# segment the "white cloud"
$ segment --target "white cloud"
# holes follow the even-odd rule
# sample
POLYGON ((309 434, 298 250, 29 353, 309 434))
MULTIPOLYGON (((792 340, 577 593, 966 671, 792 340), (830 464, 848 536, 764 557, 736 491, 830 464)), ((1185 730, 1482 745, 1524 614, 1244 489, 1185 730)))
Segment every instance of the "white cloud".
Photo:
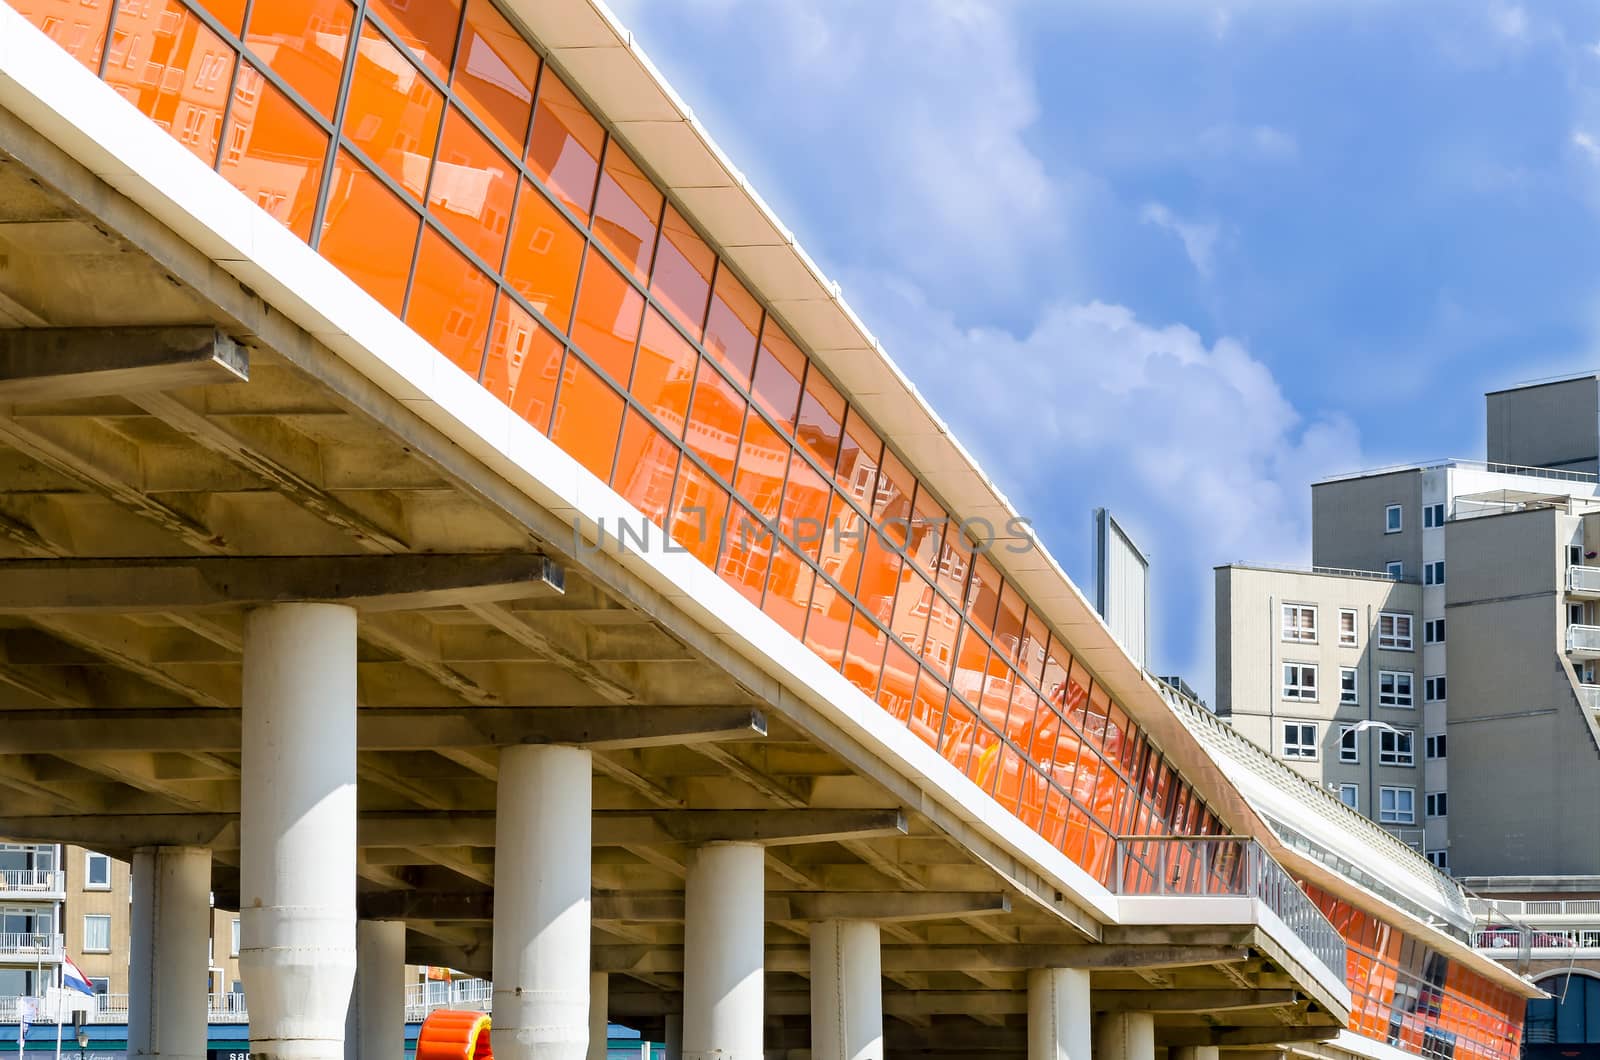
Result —
POLYGON ((1529 20, 1526 12, 1521 6, 1501 4, 1497 3, 1491 6, 1489 13, 1490 24, 1501 36, 1514 40, 1526 39, 1529 29, 1529 20))
POLYGON ((1220 226, 1215 222, 1187 222, 1177 217, 1164 204, 1152 202, 1145 205, 1140 214, 1141 221, 1168 230, 1178 237, 1190 262, 1201 277, 1209 279, 1213 272, 1215 248, 1220 234, 1220 226))
POLYGON ((1591 161, 1600 162, 1600 142, 1590 133, 1582 129, 1573 131, 1570 138, 1572 144, 1584 152, 1591 161))
POLYGON ((1207 153, 1218 156, 1237 156, 1260 161, 1291 161, 1299 155, 1299 145, 1294 135, 1271 125, 1218 124, 1207 127, 1199 136, 1199 146, 1207 153))

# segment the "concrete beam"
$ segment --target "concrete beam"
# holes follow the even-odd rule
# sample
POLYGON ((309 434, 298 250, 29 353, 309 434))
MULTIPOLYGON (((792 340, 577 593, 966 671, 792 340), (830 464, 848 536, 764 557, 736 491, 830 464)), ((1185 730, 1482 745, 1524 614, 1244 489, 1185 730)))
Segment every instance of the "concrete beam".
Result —
MULTIPOLYGON (((1248 959, 1248 949, 1071 945, 996 944, 984 946, 895 945, 883 947, 881 968, 885 974, 943 971, 1024 971, 1038 967, 1066 967, 1109 970, 1131 970, 1146 967, 1185 967, 1248 959)), ((593 954, 596 969, 614 973, 681 973, 683 966, 682 948, 662 945, 595 946, 593 954)), ((805 946, 767 946, 765 971, 809 974, 809 947, 805 946)))
MULTIPOLYGON (((1007 912, 1011 908, 1007 894, 992 892, 788 892, 768 892, 765 913, 767 921, 807 921, 829 919, 924 920, 1007 912)), ((425 892, 420 891, 365 894, 359 902, 363 919, 392 919, 489 922, 493 920, 494 902, 492 893, 425 892)), ((644 922, 682 922, 685 913, 683 892, 595 891, 590 905, 593 920, 644 922)))
POLYGON ((1301 998, 1296 991, 1288 989, 1155 989, 1151 990, 1095 990, 1090 997, 1094 1011, 1165 1013, 1211 1012, 1277 1007, 1296 1004, 1301 998))
POLYGON ((125 328, 33 328, 0 330, 0 402, 22 402, 110 395, 249 380, 249 359, 245 349, 213 327, 129 327, 125 328))
POLYGON ((1343 1025, 1328 1024, 1319 1026, 1233 1027, 1212 1027, 1158 1026, 1157 1033, 1158 1044, 1169 1046, 1213 1045, 1221 1047, 1255 1046, 1329 1040, 1338 1037, 1343 1025))
MULTIPOLYGON (((1022 1015, 1028 1012, 1027 993, 1019 990, 884 990, 883 998, 884 1014, 907 1020, 925 1016, 962 1015, 973 1017, 1022 1015)), ((1093 1011, 1216 1012, 1259 1007, 1241 994, 1288 995, 1292 1003, 1293 991, 1259 991, 1202 990, 1152 991, 1095 991, 1091 994, 1093 1011)), ((658 1016, 677 1011, 682 1002, 676 996, 654 991, 612 991, 610 999, 614 1015, 634 1017, 658 1016)), ((775 1016, 803 1016, 810 1012, 809 990, 768 990, 765 1000, 765 1012, 775 1016)))
MULTIPOLYGON (((404 707, 364 708, 357 711, 358 747, 363 750, 406 751, 493 747, 548 743, 610 749, 668 746, 765 737, 766 715, 748 707, 556 707, 404 707)), ((0 754, 57 754, 64 751, 233 752, 240 750, 240 714, 237 709, 211 708, 87 709, 0 711, 0 754)))
POLYGON ((263 605, 288 602, 347 602, 369 610, 410 609, 560 594, 563 586, 563 569, 543 555, 528 553, 471 553, 284 557, 280 556, 83 559, 25 559, 0 561, 0 613, 108 611, 126 613, 263 605))

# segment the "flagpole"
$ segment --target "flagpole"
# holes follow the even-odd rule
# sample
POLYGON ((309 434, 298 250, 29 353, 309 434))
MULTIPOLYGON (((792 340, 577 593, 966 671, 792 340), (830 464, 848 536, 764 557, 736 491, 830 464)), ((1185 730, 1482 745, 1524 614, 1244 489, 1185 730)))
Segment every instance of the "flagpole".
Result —
POLYGON ((57 1029, 55 1049, 55 1060, 61 1060, 62 1042, 62 1007, 63 995, 58 992, 56 999, 56 1025, 57 1029))

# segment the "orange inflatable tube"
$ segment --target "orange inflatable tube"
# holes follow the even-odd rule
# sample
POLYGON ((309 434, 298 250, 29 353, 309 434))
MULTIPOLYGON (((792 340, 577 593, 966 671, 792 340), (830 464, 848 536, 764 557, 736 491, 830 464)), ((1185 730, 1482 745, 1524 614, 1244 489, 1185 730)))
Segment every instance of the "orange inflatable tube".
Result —
POLYGON ((490 1033, 490 1017, 485 1013, 440 1009, 429 1014, 420 1028, 414 1060, 492 1060, 490 1033))

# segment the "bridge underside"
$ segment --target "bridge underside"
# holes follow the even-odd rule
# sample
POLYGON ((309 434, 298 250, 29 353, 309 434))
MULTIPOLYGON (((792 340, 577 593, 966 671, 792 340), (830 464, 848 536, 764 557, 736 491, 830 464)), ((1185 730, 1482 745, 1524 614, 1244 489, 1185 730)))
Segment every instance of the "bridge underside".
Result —
POLYGON ((521 743, 579 744, 593 748, 594 969, 611 973, 610 1017, 654 1033, 682 1005, 685 868, 696 845, 723 840, 765 843, 768 1047, 808 1046, 808 925, 837 916, 880 920, 887 1044, 894 1053, 1024 1053, 1029 968, 1090 967, 1097 1010, 1155 1012, 1158 1044, 1244 1047, 1333 1036, 1342 1021, 1329 998, 1311 995, 1271 939, 1254 926, 1107 928, 696 624, 608 556, 573 550, 572 530, 267 305, 255 293, 7 113, 0 117, 0 312, 0 752, 0 835, 81 844, 123 856, 150 845, 209 846, 217 905, 238 903, 241 665, 245 608, 280 596, 348 602, 358 609, 358 906, 363 917, 405 920, 407 960, 490 974, 499 749, 521 743), (249 364, 228 363, 230 339, 249 364), (108 329, 65 337, 57 328, 108 329))

